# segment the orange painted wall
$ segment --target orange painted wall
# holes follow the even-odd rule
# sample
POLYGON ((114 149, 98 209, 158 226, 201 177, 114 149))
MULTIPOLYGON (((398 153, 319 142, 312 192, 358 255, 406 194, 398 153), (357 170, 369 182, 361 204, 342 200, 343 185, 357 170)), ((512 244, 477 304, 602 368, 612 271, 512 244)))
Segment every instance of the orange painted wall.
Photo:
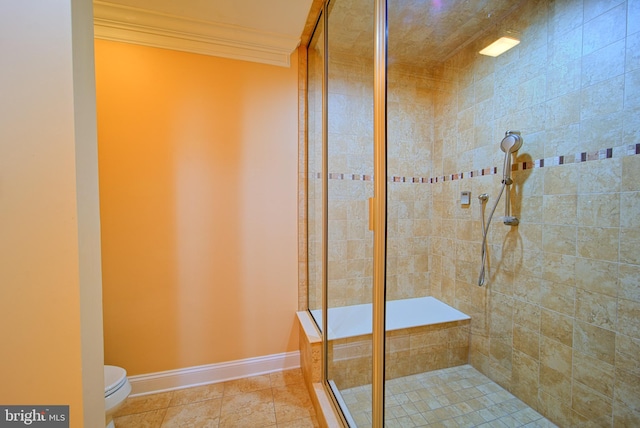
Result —
POLYGON ((294 318, 297 307, 297 240, 296 233, 297 179, 297 60, 294 55, 291 69, 99 40, 95 41, 103 269, 105 363, 123 366, 133 375, 295 351, 298 346, 294 318))

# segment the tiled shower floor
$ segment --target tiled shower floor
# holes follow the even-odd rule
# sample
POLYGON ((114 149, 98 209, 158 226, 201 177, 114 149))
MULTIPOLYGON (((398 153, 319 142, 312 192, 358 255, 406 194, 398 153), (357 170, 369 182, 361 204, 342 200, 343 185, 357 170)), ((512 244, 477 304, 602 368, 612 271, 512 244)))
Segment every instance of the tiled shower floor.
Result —
MULTIPOLYGON (((507 391, 469 365, 459 366, 400 378, 387 381, 386 390, 385 427, 489 427, 493 428, 536 427, 555 427, 555 425, 507 391)), ((371 427, 371 386, 367 385, 341 391, 342 398, 347 405, 351 417, 358 427, 371 427)))

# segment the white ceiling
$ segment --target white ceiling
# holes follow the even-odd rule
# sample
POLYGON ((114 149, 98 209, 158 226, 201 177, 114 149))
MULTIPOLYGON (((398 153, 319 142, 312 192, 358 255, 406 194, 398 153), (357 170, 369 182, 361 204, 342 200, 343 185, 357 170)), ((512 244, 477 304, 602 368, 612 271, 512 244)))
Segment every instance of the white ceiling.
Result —
POLYGON ((94 0, 94 21, 96 38, 133 43, 279 65, 288 66, 288 57, 299 43, 311 5, 311 0, 114 0, 94 0))

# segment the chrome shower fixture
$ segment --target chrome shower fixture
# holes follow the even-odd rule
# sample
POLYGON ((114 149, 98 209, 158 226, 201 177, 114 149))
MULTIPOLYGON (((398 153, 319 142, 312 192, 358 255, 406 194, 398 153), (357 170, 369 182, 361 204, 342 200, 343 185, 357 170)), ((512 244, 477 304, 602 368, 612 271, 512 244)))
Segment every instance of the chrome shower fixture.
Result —
POLYGON ((511 153, 516 151, 520 149, 523 142, 521 136, 521 131, 511 131, 509 130, 505 132, 505 136, 501 143, 501 148, 503 152, 507 153, 507 152, 511 153))
MULTIPOLYGON (((505 136, 501 142, 500 146, 505 155, 503 178, 502 185, 510 186, 513 182, 511 177, 512 161, 512 154, 518 151, 522 147, 523 141, 520 131, 513 131, 509 130, 505 132, 505 136)), ((520 223, 517 217, 511 216, 510 211, 510 193, 508 190, 505 195, 505 214, 503 218, 503 224, 511 226, 516 226, 520 223)))
POLYGON ((520 223, 518 218, 510 215, 510 192, 508 188, 505 193, 505 188, 513 183, 511 176, 511 156, 522 147, 523 141, 520 131, 510 131, 508 130, 500 144, 502 150, 505 154, 504 168, 502 184, 500 191, 494 203, 487 220, 485 224, 484 209, 489 197, 488 193, 483 193, 478 196, 481 206, 482 229, 483 241, 482 239, 481 267, 478 282, 479 287, 485 285, 485 276, 487 268, 488 259, 487 254, 487 237, 490 224, 498 204, 503 193, 505 194, 505 215, 502 219, 505 225, 516 226, 520 223))
POLYGON ((512 185, 511 172, 511 154, 514 153, 520 149, 523 143, 520 131, 511 131, 509 130, 505 132, 505 136, 501 142, 500 146, 502 150, 505 154, 505 159, 503 175, 503 182, 508 185, 512 185))
POLYGON ((513 216, 506 216, 506 214, 503 218, 503 223, 506 225, 511 226, 515 226, 519 225, 519 220, 517 217, 513 216))

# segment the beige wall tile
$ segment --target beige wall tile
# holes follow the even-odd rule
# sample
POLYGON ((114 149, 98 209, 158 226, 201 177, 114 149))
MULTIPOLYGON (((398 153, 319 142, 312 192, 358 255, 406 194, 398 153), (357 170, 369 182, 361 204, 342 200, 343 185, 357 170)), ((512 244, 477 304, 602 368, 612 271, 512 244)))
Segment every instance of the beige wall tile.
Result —
POLYGON ((612 400, 601 395, 591 389, 577 382, 573 384, 572 395, 572 409, 589 419, 603 421, 610 421, 613 410, 612 400))
POLYGON ((620 262, 629 264, 640 265, 640 253, 637 248, 640 248, 640 228, 622 228, 620 231, 620 262))
POLYGON ((531 303, 515 299, 514 304, 513 313, 514 323, 537 333, 540 329, 540 316, 541 310, 539 306, 531 303))
POLYGON ((578 227, 577 234, 577 252, 580 257, 599 260, 612 261, 618 261, 619 235, 619 228, 607 228, 595 227, 591 228, 583 227, 578 227))
POLYGON ((636 99, 638 98, 633 94, 637 94, 640 89, 640 70, 635 70, 630 72, 625 75, 625 91, 624 104, 626 109, 636 108, 640 106, 640 102, 636 99))
POLYGON ((552 99, 546 102, 545 112, 546 112, 545 122, 549 128, 554 128, 569 125, 569 124, 579 122, 580 118, 580 103, 581 95, 579 91, 575 91, 552 99))
POLYGON ((615 333, 577 320, 574 324, 573 348, 578 351, 613 365, 615 359, 615 333))
POLYGON ((541 298, 541 285, 542 279, 525 275, 520 275, 520 279, 514 282, 514 297, 530 303, 540 304, 541 298))
POLYGON ((638 355, 640 355, 640 339, 633 338, 622 334, 616 334, 616 356, 615 363, 616 369, 620 369, 635 376, 640 376, 640 359, 638 359, 638 355))
POLYGON ((489 337, 483 336, 477 334, 473 334, 470 339, 470 348, 471 354, 481 354, 487 356, 489 355, 489 337))
POLYGON ((636 338, 640 338, 640 302, 628 300, 620 298, 618 301, 618 308, 617 331, 623 334, 636 338))
POLYGON ((624 76, 619 76, 586 87, 582 89, 580 96, 581 109, 580 110, 580 120, 586 120, 590 118, 616 112, 622 110, 623 106, 624 92, 625 83, 624 76))
POLYGON ((513 322, 513 298, 498 293, 494 293, 490 302, 490 319, 492 335, 500 337, 511 334, 513 322))
MULTIPOLYGON (((582 46, 583 34, 582 27, 576 25, 563 32, 562 37, 551 37, 549 40, 549 56, 548 60, 550 65, 554 67, 568 64, 582 56, 582 46)), ((554 92, 550 92, 547 97, 551 98, 554 94, 554 92)))
POLYGON ((640 426, 640 412, 629 408, 623 403, 619 401, 615 401, 614 404, 614 423, 613 421, 615 427, 633 427, 640 426))
POLYGON ((628 0, 628 7, 627 30, 627 34, 634 34, 640 30, 640 25, 634 17, 638 16, 637 14, 640 10, 640 3, 638 3, 638 0, 628 0))
POLYGON ((617 293, 617 289, 618 265, 615 263, 603 261, 581 258, 577 258, 575 271, 576 273, 576 288, 616 297, 617 293))
POLYGON ((576 319, 605 329, 614 330, 616 326, 616 321, 617 299, 614 297, 608 296, 598 293, 594 293, 578 289, 576 293, 576 319))
POLYGON ((543 310, 541 314, 540 329, 540 333, 546 337, 557 341, 567 346, 573 346, 573 318, 558 313, 553 311, 543 310))
POLYGON ((549 19, 548 23, 549 27, 549 34, 551 38, 556 38, 582 25, 583 23, 583 15, 575 16, 575 12, 576 8, 582 10, 583 1, 560 1, 549 4, 549 19))
POLYGON ((566 225, 576 225, 577 201, 577 195, 545 195, 543 198, 543 222, 547 224, 566 225))
POLYGON ((627 37, 627 57, 625 67, 625 71, 630 71, 637 70, 640 66, 640 33, 637 33, 627 37))
POLYGON ((513 326, 513 345, 514 351, 517 351, 527 355, 535 359, 539 359, 540 347, 539 348, 540 334, 536 331, 532 331, 516 324, 513 326))
POLYGON ((571 374, 572 358, 572 348, 554 340, 550 339, 545 336, 541 336, 540 341, 540 360, 541 366, 555 370, 566 375, 571 374))
POLYGON ((559 426, 572 426, 574 423, 573 412, 571 409, 571 404, 570 399, 557 399, 559 398, 544 391, 539 392, 539 411, 545 415, 548 415, 546 417, 559 426))
POLYGON ((582 118, 609 113, 621 109, 623 93, 620 78, 624 72, 625 58, 625 40, 620 40, 584 56, 582 64, 582 79, 583 93, 582 118), (611 98, 606 100, 602 97, 605 91, 610 91, 611 98))
MULTIPOLYGON (((619 0, 607 0, 603 1, 597 0, 589 0, 584 2, 584 18, 585 22, 591 21, 593 19, 599 17, 604 13, 608 12, 614 7, 620 4, 622 2, 619 0)), ((622 25, 626 25, 626 15, 624 19, 621 23, 622 25)))
POLYGON ((547 83, 546 75, 539 75, 520 84, 518 90, 518 105, 522 107, 533 107, 544 103, 546 95, 546 81, 547 83))
POLYGON ((620 209, 620 225, 624 228, 640 228, 640 211, 640 192, 626 192, 621 194, 620 209))
MULTIPOLYGON (((526 224, 542 223, 543 209, 542 196, 523 196, 520 198, 512 199, 512 213, 524 222, 519 225, 524 226, 526 224)), ((526 187, 519 187, 517 191, 524 192, 526 187)), ((541 242, 536 244, 540 247, 541 242)), ((523 195, 523 193, 519 194, 523 195)))
POLYGON ((533 408, 537 408, 538 404, 538 384, 539 360, 521 352, 514 351, 513 357, 512 376, 512 391, 526 403, 533 408))
POLYGON ((572 286, 544 281, 541 286, 541 298, 540 303, 543 308, 555 311, 569 316, 573 316, 575 312, 575 301, 576 289, 572 286))
POLYGON ((622 159, 622 170, 621 189, 623 192, 634 191, 640 191, 640 156, 629 156, 622 159))
POLYGON ((612 193, 608 194, 584 194, 578 195, 577 219, 577 223, 581 226, 616 227, 620 226, 621 213, 620 202, 620 195, 617 193, 612 193))
POLYGON ((544 254, 546 254, 539 250, 528 251, 530 250, 524 250, 519 264, 514 265, 514 274, 518 279, 522 276, 526 276, 538 278, 542 278, 544 270, 544 254))
MULTIPOLYGON (((640 111, 640 107, 636 106, 627 108, 623 113, 624 116, 623 133, 622 135, 625 142, 632 145, 640 142, 640 122, 638 111, 640 111)), ((625 163, 623 158, 623 164, 625 163)), ((637 188, 637 182, 636 185, 637 188)))
POLYGON ((578 193, 582 194, 591 193, 607 193, 618 192, 620 188, 621 178, 621 159, 614 158, 593 162, 586 162, 582 163, 577 166, 579 173, 578 175, 579 179, 578 193))
POLYGON ((615 386, 615 399, 623 403, 628 407, 636 412, 640 411, 640 376, 625 371, 621 369, 616 369, 615 386))
POLYGON ((571 255, 576 255, 577 235, 577 228, 573 226, 563 226, 547 225, 543 230, 543 251, 571 255))
POLYGON ((540 390, 543 392, 552 396, 559 400, 568 401, 568 397, 571 397, 571 379, 563 373, 544 365, 541 362, 539 374, 540 390))
MULTIPOLYGON (((544 153, 545 157, 568 155, 581 152, 582 148, 582 141, 580 137, 581 125, 577 123, 570 124, 547 130, 544 145, 544 153)), ((550 70, 550 78, 548 79, 549 91, 556 93, 560 93, 563 89, 556 86, 561 85, 570 85, 567 91, 578 90, 580 83, 580 61, 576 60, 570 64, 559 67, 559 71, 550 70), (568 73, 571 73, 571 79, 568 79, 568 73)))
POLYGON ((613 396, 615 375, 615 370, 613 365, 609 364, 588 356, 579 352, 573 352, 573 368, 572 375, 574 382, 579 382, 608 398, 612 400, 613 396))
POLYGON ((638 280, 640 277, 640 266, 620 264, 619 267, 618 292, 618 296, 623 299, 630 300, 636 302, 640 302, 640 284, 638 280))
POLYGON ((571 286, 575 284, 576 276, 576 257, 561 254, 551 253, 544 253, 544 269, 543 278, 551 282, 564 284, 571 286))
POLYGON ((505 338, 491 338, 490 343, 490 353, 491 361, 494 362, 502 367, 508 368, 510 369, 512 365, 512 352, 513 354, 512 339, 510 335, 505 338))
POLYGON ((572 153, 579 153, 585 151, 596 151, 602 149, 605 144, 608 146, 618 146, 619 135, 624 123, 624 114, 621 110, 616 112, 606 115, 592 117, 580 123, 580 135, 581 145, 580 149, 572 153), (608 141, 613 143, 606 144, 608 141))

